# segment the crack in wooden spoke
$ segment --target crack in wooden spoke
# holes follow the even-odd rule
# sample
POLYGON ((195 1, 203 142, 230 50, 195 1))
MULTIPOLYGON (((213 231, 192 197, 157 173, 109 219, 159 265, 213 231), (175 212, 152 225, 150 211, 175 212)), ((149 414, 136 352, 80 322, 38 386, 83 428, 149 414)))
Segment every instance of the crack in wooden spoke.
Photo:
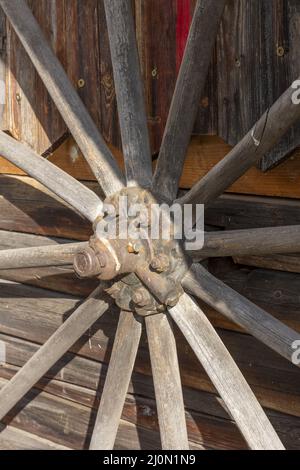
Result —
POLYGON ((7 414, 21 399, 46 373, 95 322, 105 313, 108 308, 108 304, 100 299, 103 289, 100 285, 91 295, 58 329, 11 380, 0 390, 0 420, 2 420, 7 414))
POLYGON ((206 257, 225 257, 232 256, 255 255, 279 254, 286 253, 295 253, 300 252, 300 225, 291 226, 260 228, 227 231, 209 232, 205 232, 204 247, 198 250, 190 250, 189 254, 195 262, 206 257))
POLYGON ((74 178, 44 158, 35 153, 30 147, 25 144, 17 142, 17 141, 0 130, 0 154, 12 163, 45 186, 64 201, 70 205, 84 217, 93 222, 102 212, 102 202, 96 194, 74 178))
POLYGON ((91 450, 112 450, 114 445, 131 377, 136 357, 142 330, 142 324, 134 316, 132 312, 127 312, 121 311, 115 339, 104 387, 94 429, 90 447, 91 450))
POLYGON ((200 100, 205 84, 212 55, 213 49, 226 0, 198 0, 195 9, 193 20, 190 31, 171 106, 163 138, 153 182, 153 189, 163 195, 171 201, 176 197, 185 157, 198 110, 200 100))
POLYGON ((190 271, 184 278, 182 282, 183 286, 188 292, 197 297, 224 315, 232 321, 239 325, 267 346, 291 362, 294 351, 292 346, 295 341, 300 339, 300 334, 290 328, 281 322, 213 276, 203 267, 195 264, 190 271))
POLYGON ((150 315, 145 318, 146 323, 147 333, 155 391, 162 448, 166 450, 188 450, 189 448, 186 423, 181 381, 178 361, 176 344, 173 331, 167 314, 159 314, 157 315, 150 315))
POLYGON ((200 181, 195 184, 191 190, 177 201, 182 204, 195 203, 208 204, 212 202, 227 189, 240 177, 274 147, 289 129, 294 124, 300 119, 300 104, 295 104, 292 97, 296 90, 291 86, 281 96, 265 113, 249 132, 232 150, 228 155, 203 177, 200 181))
POLYGON ((3 9, 31 60, 60 113, 106 195, 110 195, 122 188, 124 181, 123 176, 112 154, 103 139, 95 124, 69 79, 61 64, 47 42, 39 25, 27 4, 24 0, 0 0, 0 5, 3 9))
POLYGON ((233 359, 214 329, 202 311, 188 295, 184 294, 177 305, 168 311, 182 332, 212 381, 249 446, 252 450, 284 450, 283 446, 273 427, 233 359))
POLYGON ((3 250, 0 251, 0 269, 13 269, 37 267, 70 265, 73 263, 74 257, 79 251, 85 249, 88 245, 88 243, 83 242, 81 243, 69 243, 58 245, 41 246, 15 249, 3 250))
POLYGON ((108 29, 114 76, 123 148, 127 181, 127 186, 137 186, 150 187, 152 179, 152 163, 143 86, 142 82, 131 2, 127 0, 105 0, 104 2, 108 29))

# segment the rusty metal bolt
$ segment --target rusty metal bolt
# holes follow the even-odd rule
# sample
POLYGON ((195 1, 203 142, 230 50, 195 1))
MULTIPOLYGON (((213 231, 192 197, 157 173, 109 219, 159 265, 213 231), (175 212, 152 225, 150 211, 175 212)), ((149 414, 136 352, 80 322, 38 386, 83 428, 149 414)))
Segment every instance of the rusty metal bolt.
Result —
POLYGON ((170 262, 168 257, 164 254, 160 254, 152 259, 151 264, 151 268, 157 272, 161 273, 167 271, 170 266, 170 262))
POLYGON ((128 253, 133 254, 138 254, 140 251, 141 247, 141 243, 138 241, 136 242, 129 242, 127 247, 128 253))
POLYGON ((277 48, 277 56, 279 57, 283 57, 285 54, 285 50, 283 46, 278 45, 277 48))
POLYGON ((140 307, 144 307, 148 305, 149 304, 151 300, 149 292, 144 288, 142 287, 135 291, 133 295, 132 300, 136 305, 140 307))
POLYGON ((96 254, 92 248, 88 247, 88 248, 81 252, 77 253, 74 259, 74 269, 79 277, 89 277, 96 276, 100 273, 102 268, 106 266, 106 262, 102 256, 96 254))

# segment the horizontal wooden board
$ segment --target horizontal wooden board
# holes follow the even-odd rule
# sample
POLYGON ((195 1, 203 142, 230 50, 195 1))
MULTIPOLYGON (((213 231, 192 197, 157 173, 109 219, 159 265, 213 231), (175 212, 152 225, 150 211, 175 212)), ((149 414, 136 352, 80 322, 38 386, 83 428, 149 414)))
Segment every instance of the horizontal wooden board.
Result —
MULTIPOLYGON (((291 414, 298 414, 297 409, 300 374, 299 369, 286 361, 248 335, 219 330, 219 333, 243 372, 264 405, 269 408, 287 412, 291 414), (286 401, 286 394, 289 394, 290 399, 286 401)), ((76 299, 60 294, 55 294, 44 290, 20 285, 2 282, 1 289, 3 296, 0 300, 1 332, 6 335, 13 336, 36 343, 41 344, 56 330, 71 312, 76 304, 76 299), (40 299, 36 307, 36 298, 40 299)), ((108 362, 118 318, 118 313, 111 310, 100 319, 82 338, 70 351, 83 357, 94 360, 108 362)), ((185 386, 209 392, 214 391, 212 385, 181 334, 176 329, 176 334, 183 382, 185 386)), ((151 371, 147 344, 143 336, 136 364, 135 371, 142 374, 151 375, 151 371)))
POLYGON ((12 426, 1 427, 0 428, 0 450, 7 450, 11 451, 16 450, 56 450, 70 450, 66 447, 42 438, 38 436, 12 426))
MULTIPOLYGON (((255 167, 251 168, 248 172, 229 188, 227 192, 234 193, 293 198, 300 198, 300 150, 296 150, 286 161, 266 173, 264 173, 255 167)), ((221 139, 215 136, 194 136, 189 147, 180 184, 181 189, 188 189, 200 179, 232 149, 221 139)), ((48 157, 49 160, 79 180, 94 181, 95 179, 78 148, 72 139, 68 138, 61 146, 48 157)), ((15 174, 22 174, 22 172, 1 159, 0 162, 0 173, 15 174)), ((120 167, 123 168, 123 156, 119 150, 111 146, 111 148, 120 167)))
POLYGON ((252 266, 269 269, 283 271, 287 272, 300 273, 300 254, 290 255, 279 255, 267 256, 244 256, 234 257, 234 261, 239 264, 243 265, 252 266))

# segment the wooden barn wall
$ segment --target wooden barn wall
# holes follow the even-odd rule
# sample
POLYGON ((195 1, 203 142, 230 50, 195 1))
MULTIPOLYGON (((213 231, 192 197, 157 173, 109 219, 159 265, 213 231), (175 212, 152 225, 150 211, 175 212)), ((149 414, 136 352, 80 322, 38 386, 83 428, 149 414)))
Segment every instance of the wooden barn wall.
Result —
MULTIPOLYGON (((199 105, 199 113, 180 184, 186 190, 227 154, 232 145, 251 127, 258 116, 298 75, 299 55, 296 48, 300 33, 299 0, 229 0, 219 34, 205 91, 199 105)), ((118 313, 112 308, 47 374, 9 415, 0 431, 0 449, 30 448, 39 449, 87 449, 110 357, 118 313)), ((111 63, 102 0, 28 0, 54 49, 119 162, 123 166, 111 63)), ((94 280, 78 280, 70 267, 47 268, 0 271, 0 342, 6 353, 6 361, 0 365, 0 388, 7 382, 95 287, 94 280)), ((6 103, 3 127, 97 192, 99 187, 72 138, 66 136, 66 129, 55 108, 9 26, 5 27, 0 15, 0 60, 6 58, 7 67, 0 66, 0 80, 6 77, 6 103)), ((300 151, 296 149, 285 162, 280 160, 299 145, 299 131, 295 128, 275 152, 263 160, 262 169, 281 163, 264 173, 258 168, 252 168, 206 210, 206 223, 217 230, 300 224, 300 151)), ((195 0, 134 0, 137 35, 145 84, 148 118, 153 154, 158 151, 187 35, 195 0)), ((201 304, 263 406, 284 444, 288 449, 300 449, 300 371, 212 309, 201 304)), ((79 240, 87 240, 92 232, 92 227, 40 184, 0 158, 0 249, 48 244, 48 238, 79 240)), ((205 266, 227 284, 300 333, 299 287, 300 283, 300 255, 269 256, 211 259, 205 266)), ((190 445, 192 449, 244 449, 245 443, 208 378, 181 334, 176 330, 190 445)), ((153 449, 161 448, 147 342, 143 337, 118 432, 116 449, 138 448, 153 449)))
MULTIPOLYGON (((234 145, 245 135, 263 113, 298 76, 300 63, 299 43, 300 39, 300 4, 298 0, 228 0, 219 32, 205 90, 200 101, 195 133, 217 135, 229 144, 234 145)), ((121 145, 118 124, 115 95, 105 17, 102 0, 29 0, 30 5, 44 32, 106 140, 120 149, 121 145)), ((145 86, 148 120, 153 153, 157 152, 159 148, 195 4, 195 0, 133 0, 136 22, 136 29, 145 86)), ((8 24, 7 39, 7 126, 14 136, 28 143, 41 154, 58 144, 67 130, 12 30, 8 24)), ((263 159, 261 166, 264 170, 271 167, 286 156, 300 144, 300 126, 295 126, 281 142, 278 147, 263 159)))

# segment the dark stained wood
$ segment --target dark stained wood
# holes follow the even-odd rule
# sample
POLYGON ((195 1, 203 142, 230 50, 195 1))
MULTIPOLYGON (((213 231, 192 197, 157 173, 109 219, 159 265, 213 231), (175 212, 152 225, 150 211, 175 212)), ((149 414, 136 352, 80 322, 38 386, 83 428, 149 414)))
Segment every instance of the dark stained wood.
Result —
POLYGON ((300 273, 300 256, 297 254, 290 254, 284 255, 276 254, 278 255, 262 256, 234 256, 234 261, 239 264, 244 265, 276 270, 295 273, 300 273))
POLYGON ((175 87, 176 75, 176 29, 177 9, 176 0, 164 0, 162 3, 155 0, 135 0, 135 9, 136 31, 137 37, 146 97, 148 126, 150 133, 152 153, 159 152, 162 137, 166 123, 170 105, 175 87))
POLYGON ((300 105, 293 102, 294 87, 290 86, 266 112, 261 117, 254 126, 226 157, 211 170, 199 181, 193 187, 180 201, 182 204, 189 203, 200 203, 207 204, 212 202, 237 180, 240 177, 268 151, 280 140, 289 128, 299 120, 300 116, 300 105))
MULTIPOLYGON (((300 6, 298 0, 276 0, 272 2, 265 0, 242 0, 238 2, 228 2, 218 37, 215 58, 210 71, 214 78, 209 77, 212 84, 216 81, 213 101, 208 93, 203 99, 210 103, 207 121, 212 121, 217 113, 217 118, 213 132, 232 145, 236 145, 247 133, 266 109, 271 106, 274 102, 299 75, 299 55, 298 51, 300 6)), ((264 170, 269 169, 285 158, 300 144, 299 123, 282 139, 283 140, 262 159, 260 167, 264 170)), ((198 120, 195 131, 199 134, 206 133, 206 125, 198 120)), ((199 114, 204 110, 200 104, 199 114)))
POLYGON ((224 195, 216 200, 213 204, 206 208, 205 215, 205 222, 212 226, 225 228, 229 230, 238 229, 256 228, 261 227, 274 227, 290 225, 296 225, 300 224, 300 204, 298 200, 273 198, 266 198, 253 196, 233 195, 224 195))
POLYGON ((33 63, 46 88, 57 107, 67 126, 83 153, 92 170, 104 191, 107 195, 115 192, 122 188, 123 182, 123 176, 90 115, 68 77, 57 57, 47 42, 39 25, 26 2, 11 0, 1 0, 0 4, 18 36, 22 44, 33 63))
POLYGON ((153 190, 160 191, 168 200, 172 200, 177 196, 178 186, 186 153, 195 121, 198 105, 205 83, 216 37, 226 0, 209 1, 205 0, 198 0, 196 5, 185 52, 179 73, 164 134, 153 181, 153 190))

